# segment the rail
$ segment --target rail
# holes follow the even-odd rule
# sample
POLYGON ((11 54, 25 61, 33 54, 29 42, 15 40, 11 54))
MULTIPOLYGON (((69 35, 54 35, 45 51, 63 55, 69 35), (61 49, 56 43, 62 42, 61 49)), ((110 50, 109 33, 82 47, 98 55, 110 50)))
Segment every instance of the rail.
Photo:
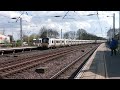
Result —
MULTIPOLYGON (((61 70, 51 77, 49 78, 52 79, 56 79, 58 77, 64 72, 68 69, 74 64, 80 60, 82 58, 92 51, 93 53, 95 49, 96 51, 96 48, 99 46, 97 46, 93 48, 81 56, 79 57, 74 61, 61 70)), ((83 65, 83 63, 87 60, 85 60, 80 64, 83 65)))

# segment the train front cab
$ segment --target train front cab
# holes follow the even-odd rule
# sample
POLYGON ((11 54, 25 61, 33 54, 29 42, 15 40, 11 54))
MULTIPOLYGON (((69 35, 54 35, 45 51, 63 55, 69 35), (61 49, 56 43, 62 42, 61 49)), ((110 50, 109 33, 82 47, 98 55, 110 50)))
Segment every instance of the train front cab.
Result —
POLYGON ((41 47, 44 49, 48 49, 49 47, 49 38, 42 38, 42 42, 41 47))

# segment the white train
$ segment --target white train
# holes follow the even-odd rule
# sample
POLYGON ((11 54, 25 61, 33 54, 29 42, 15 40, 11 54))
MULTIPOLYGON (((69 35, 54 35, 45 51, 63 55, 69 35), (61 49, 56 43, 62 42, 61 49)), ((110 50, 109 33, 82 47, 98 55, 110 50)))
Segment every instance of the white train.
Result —
POLYGON ((34 45, 44 48, 53 48, 67 46, 71 46, 75 45, 84 44, 91 43, 89 44, 96 43, 102 43, 107 41, 105 40, 77 40, 65 39, 61 39, 47 38, 41 38, 37 40, 36 39, 32 40, 34 41, 34 45))
POLYGON ((33 39, 33 45, 36 46, 41 47, 42 39, 43 38, 38 38, 40 39, 33 39))

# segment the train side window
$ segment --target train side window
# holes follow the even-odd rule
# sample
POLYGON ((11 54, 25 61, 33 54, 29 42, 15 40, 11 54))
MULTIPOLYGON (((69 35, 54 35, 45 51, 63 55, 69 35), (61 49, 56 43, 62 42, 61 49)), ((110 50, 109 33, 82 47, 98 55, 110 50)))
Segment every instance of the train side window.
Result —
POLYGON ((52 42, 53 44, 53 39, 52 42))

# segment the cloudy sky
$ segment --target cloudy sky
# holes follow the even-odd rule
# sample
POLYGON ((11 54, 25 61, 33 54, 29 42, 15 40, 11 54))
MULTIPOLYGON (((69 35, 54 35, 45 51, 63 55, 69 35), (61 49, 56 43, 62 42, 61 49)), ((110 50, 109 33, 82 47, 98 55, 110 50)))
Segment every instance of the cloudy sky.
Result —
POLYGON ((29 35, 33 33, 38 33, 41 27, 45 26, 45 27, 49 28, 53 28, 57 30, 60 34, 61 28, 63 32, 64 33, 68 31, 76 31, 79 29, 84 29, 88 32, 96 35, 99 36, 107 38, 107 33, 105 32, 109 31, 107 30, 113 27, 113 13, 115 13, 115 27, 118 28, 119 28, 119 11, 98 11, 98 18, 97 15, 97 11, 61 11, 0 11, 0 33, 3 33, 3 31, 5 35, 13 35, 15 39, 19 39, 20 35, 20 22, 19 18, 17 22, 16 23, 16 19, 10 19, 12 18, 16 18, 21 17, 22 19, 22 28, 24 33, 29 35), (59 16, 60 17, 55 17, 55 16, 59 16), (91 14, 93 15, 90 15, 91 14), (107 17, 108 16, 110 17, 107 17))

